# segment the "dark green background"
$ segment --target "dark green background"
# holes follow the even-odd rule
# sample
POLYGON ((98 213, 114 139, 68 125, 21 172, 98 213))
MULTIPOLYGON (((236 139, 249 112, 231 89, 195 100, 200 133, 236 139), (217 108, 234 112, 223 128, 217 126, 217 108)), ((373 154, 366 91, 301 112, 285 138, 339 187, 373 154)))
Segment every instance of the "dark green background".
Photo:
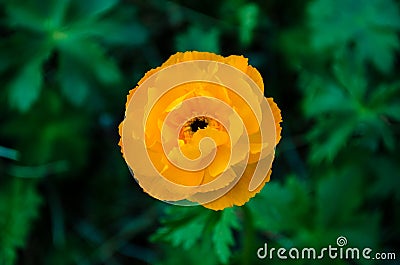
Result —
POLYGON ((21 264, 111 264, 325 264, 398 264, 400 258, 399 247, 400 157, 399 153, 400 119, 399 2, 394 0, 245 1, 241 0, 203 1, 31 0, 0 0, 0 80, 0 265, 21 264), (283 138, 278 147, 270 183, 247 205, 216 212, 199 207, 177 207, 157 201, 143 192, 131 176, 119 150, 117 126, 123 118, 127 93, 147 71, 159 65, 175 52, 188 50, 210 51, 226 56, 233 54, 244 55, 263 74, 266 96, 273 96, 283 112, 283 138), (374 252, 395 252, 398 259, 394 261, 340 260, 258 260, 256 250, 266 242, 272 247, 335 247, 337 236, 346 236, 349 247, 370 247, 374 252))

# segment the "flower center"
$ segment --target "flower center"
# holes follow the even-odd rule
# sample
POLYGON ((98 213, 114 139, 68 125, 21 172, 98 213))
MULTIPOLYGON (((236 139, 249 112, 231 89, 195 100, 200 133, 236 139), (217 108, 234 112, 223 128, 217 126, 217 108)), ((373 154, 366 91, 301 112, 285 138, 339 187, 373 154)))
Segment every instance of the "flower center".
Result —
POLYGON ((219 130, 223 129, 219 122, 211 118, 203 116, 199 116, 187 121, 183 127, 182 128, 180 134, 180 139, 187 143, 192 139, 194 133, 201 129, 204 129, 208 127, 219 130))
POLYGON ((204 129, 208 126, 208 122, 205 118, 201 117, 196 117, 192 123, 191 122, 190 127, 192 132, 196 132, 199 129, 204 129))

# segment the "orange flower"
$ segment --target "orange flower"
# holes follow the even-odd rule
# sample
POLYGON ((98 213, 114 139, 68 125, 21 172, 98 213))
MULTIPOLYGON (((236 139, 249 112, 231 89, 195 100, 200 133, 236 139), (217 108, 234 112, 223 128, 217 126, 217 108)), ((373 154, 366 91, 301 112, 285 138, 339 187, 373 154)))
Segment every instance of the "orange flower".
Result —
POLYGON ((225 57, 205 52, 186 52, 173 55, 160 67, 150 70, 139 82, 137 87, 129 92, 126 105, 125 120, 119 125, 120 143, 122 154, 139 184, 145 192, 158 199, 181 205, 196 204, 215 210, 219 210, 236 205, 241 206, 261 190, 270 177, 275 148, 280 139, 281 129, 280 125, 281 119, 280 110, 271 98, 263 98, 264 87, 262 78, 258 71, 248 64, 248 60, 242 56, 233 56, 225 57))

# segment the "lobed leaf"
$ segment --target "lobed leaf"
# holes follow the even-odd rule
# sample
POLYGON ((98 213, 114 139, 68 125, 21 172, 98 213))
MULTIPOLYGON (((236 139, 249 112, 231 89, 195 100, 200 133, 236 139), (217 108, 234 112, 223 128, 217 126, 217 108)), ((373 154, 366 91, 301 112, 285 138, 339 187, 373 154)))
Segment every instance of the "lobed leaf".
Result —
POLYGON ((206 212, 195 208, 199 207, 187 207, 171 206, 167 211, 167 215, 163 222, 164 226, 158 229, 151 239, 157 241, 171 242, 174 247, 181 246, 186 249, 191 248, 194 244, 198 242, 202 236, 208 221, 210 215, 206 212))
POLYGON ((213 253, 221 263, 227 264, 232 253, 230 248, 234 243, 233 233, 232 230, 240 228, 236 213, 234 208, 230 208, 220 212, 212 212, 199 206, 197 207, 178 207, 174 206, 167 209, 163 227, 159 228, 151 238, 154 241, 170 242, 175 247, 182 247, 188 251, 195 246, 200 246, 201 249, 209 247, 212 245, 213 253))
POLYGON ((25 246, 26 239, 30 231, 33 220, 38 216, 41 199, 33 183, 14 178, 9 181, 9 183, 1 187, 0 196, 0 229, 1 233, 0 240, 0 264, 9 265, 15 264, 17 257, 17 250, 25 246))
POLYGON ((318 0, 310 3, 308 8, 309 26, 312 32, 311 39, 311 43, 316 51, 336 50, 349 45, 353 44, 354 53, 360 62, 368 61, 373 63, 377 69, 387 74, 392 68, 394 61, 395 52, 399 50, 400 46, 399 40, 397 35, 400 28, 400 15, 398 5, 392 0, 362 0, 352 1, 340 0, 336 1, 326 0, 318 0))
POLYGON ((175 46, 178 51, 185 51, 190 50, 205 51, 219 53, 219 28, 213 27, 208 29, 204 29, 196 25, 188 27, 190 28, 187 31, 176 36, 175 46))
POLYGON ((22 112, 28 111, 33 104, 39 97, 42 86, 43 79, 42 74, 42 66, 43 60, 39 58, 40 59, 35 59, 29 62, 25 65, 11 82, 9 85, 9 101, 11 106, 17 109, 22 112))
POLYGON ((63 94, 69 101, 75 105, 81 105, 84 101, 88 95, 90 90, 90 84, 88 76, 84 76, 85 70, 71 57, 65 56, 65 54, 60 54, 59 74, 59 78, 61 90, 63 94))
MULTIPOLYGON (((106 57, 105 51, 99 44, 83 36, 79 36, 76 38, 72 36, 59 44, 59 48, 64 55, 72 62, 68 65, 74 67, 80 67, 80 72, 75 74, 78 75, 85 76, 85 80, 92 76, 96 80, 105 85, 114 85, 120 81, 122 77, 119 69, 115 61, 107 56, 106 57)), ((76 81, 81 84, 82 88, 82 82, 76 81)), ((74 71, 73 69, 69 68, 69 70, 74 71)), ((64 75, 62 76, 66 77, 68 76, 64 75)))
POLYGON ((247 3, 239 8, 238 12, 239 28, 239 37, 240 41, 243 45, 247 46, 252 42, 253 38, 254 31, 257 26, 259 21, 260 11, 258 5, 254 3, 247 3))
POLYGON ((234 208, 226 208, 221 214, 213 230, 212 240, 214 244, 216 253, 221 263, 227 264, 231 255, 231 251, 230 247, 234 244, 234 240, 232 230, 240 228, 238 221, 236 213, 234 208))
POLYGON ((255 226, 261 231, 265 231, 275 233, 292 233, 298 231, 300 227, 306 228, 311 221, 308 215, 311 205, 311 199, 308 186, 306 182, 300 180, 295 176, 288 176, 283 184, 276 182, 268 183, 264 188, 259 195, 249 202, 249 206, 253 215, 253 219, 255 220, 255 226))

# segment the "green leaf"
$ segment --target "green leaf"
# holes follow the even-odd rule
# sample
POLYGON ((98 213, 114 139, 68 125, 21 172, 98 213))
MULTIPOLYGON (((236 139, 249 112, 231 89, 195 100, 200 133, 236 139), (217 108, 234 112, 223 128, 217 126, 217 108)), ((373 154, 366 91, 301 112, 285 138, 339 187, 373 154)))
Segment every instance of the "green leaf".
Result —
POLYGON ((310 206, 311 202, 310 192, 307 183, 300 180, 295 176, 288 176, 283 184, 276 181, 268 183, 266 185, 260 193, 248 203, 255 221, 255 226, 260 230, 274 233, 287 232, 292 233, 298 231, 300 227, 304 228, 312 222, 312 218, 310 218, 309 214, 311 210, 310 206))
POLYGON ((118 9, 108 15, 97 20, 91 23, 83 24, 84 30, 80 24, 79 28, 87 34, 101 40, 107 44, 116 45, 143 45, 147 41, 149 33, 147 29, 139 22, 136 8, 128 5, 118 9))
POLYGON ((353 62, 349 62, 349 60, 345 58, 341 58, 334 64, 333 69, 334 75, 336 79, 338 84, 348 93, 348 97, 352 99, 354 105, 354 101, 360 102, 363 101, 367 90, 367 80, 362 68, 358 65, 353 62))
POLYGON ((8 1, 6 5, 7 21, 8 25, 12 27, 21 27, 35 31, 39 31, 43 30, 44 24, 44 20, 42 16, 38 11, 36 6, 32 1, 20 2, 18 1, 14 2, 8 1))
POLYGON ((59 78, 61 90, 63 94, 69 101, 75 105, 81 105, 87 97, 89 93, 90 89, 90 85, 89 78, 84 76, 85 70, 81 68, 79 64, 71 57, 65 56, 65 54, 60 54, 60 59, 59 78))
POLYGON ((400 185, 400 167, 398 163, 399 156, 397 155, 392 157, 384 156, 374 157, 374 163, 368 168, 373 172, 375 176, 375 180, 370 189, 369 188, 369 192, 372 198, 389 198, 392 194, 397 201, 400 202, 400 192, 398 188, 400 185))
POLYGON ((50 1, 46 2, 38 1, 23 1, 18 0, 14 1, 8 1, 6 5, 7 21, 10 26, 15 27, 20 27, 34 31, 41 32, 55 29, 60 27, 67 9, 69 2, 68 0, 50 1))
POLYGON ((119 1, 117 0, 91 0, 83 1, 75 0, 71 0, 72 5, 74 13, 75 20, 90 20, 102 15, 108 11, 116 5, 119 1))
POLYGON ((331 162, 346 145, 356 136, 360 139, 351 142, 359 145, 363 145, 371 150, 375 150, 378 146, 381 139, 389 150, 394 149, 395 143, 394 138, 390 130, 380 116, 384 113, 383 106, 388 106, 388 102, 393 101, 389 95, 394 95, 393 89, 388 89, 384 93, 382 88, 379 88, 370 95, 368 89, 368 83, 363 69, 358 67, 343 59, 338 58, 333 67, 333 77, 313 74, 303 73, 300 79, 300 85, 307 95, 302 103, 304 112, 306 117, 313 118, 315 122, 314 126, 308 131, 307 136, 311 147, 310 160, 313 163, 319 163, 325 160, 331 162))
POLYGON ((152 241, 161 241, 170 243, 175 247, 182 247, 186 250, 196 248, 204 249, 213 245, 214 254, 219 261, 225 264, 228 262, 231 255, 230 247, 234 244, 234 240, 232 230, 239 228, 239 223, 234 208, 226 209, 224 211, 214 212, 199 206, 197 207, 182 207, 172 206, 166 209, 166 216, 163 222, 163 227, 159 228, 151 238, 152 241))
POLYGON ((210 213, 208 210, 202 209, 199 207, 187 207, 171 206, 166 210, 167 216, 163 222, 164 226, 158 229, 151 239, 157 241, 171 242, 174 247, 181 246, 186 249, 191 248, 194 244, 198 242, 203 235, 205 227, 208 223, 208 218, 210 217, 210 213))
POLYGON ((16 253, 17 249, 24 247, 26 239, 33 221, 38 215, 41 198, 37 193, 34 183, 28 182, 14 178, 6 185, 2 186, 0 193, 0 247, 0 264, 9 265, 15 264, 17 258, 16 253))
POLYGON ((128 45, 143 45, 147 41, 148 37, 148 31, 143 26, 136 22, 132 21, 122 21, 118 17, 111 19, 104 19, 96 23, 96 27, 92 27, 87 31, 94 36, 100 38, 105 42, 109 44, 128 45))
MULTIPOLYGON (((41 60, 45 60, 48 56, 49 51, 51 48, 48 42, 45 41, 36 34, 29 33, 25 32, 17 32, 5 38, 4 37, 0 43, 0 73, 11 73, 15 76, 15 73, 21 72, 23 68, 28 66, 29 63, 36 64, 41 60), (29 43, 29 50, 27 47, 27 43, 29 43)), ((13 76, 8 77, 12 78, 13 76)))
POLYGON ((387 116, 393 120, 400 121, 400 83, 396 82, 388 85, 386 84, 382 84, 375 89, 369 99, 368 104, 373 109, 378 113, 387 116))
POLYGON ((330 118, 323 118, 309 131, 308 138, 311 145, 310 160, 314 163, 319 163, 324 160, 331 162, 335 158, 339 151, 343 149, 348 142, 352 134, 356 127, 357 123, 355 116, 349 116, 343 115, 330 118))
POLYGON ((49 3, 45 3, 49 6, 47 8, 49 17, 47 21, 50 25, 50 28, 55 29, 57 29, 61 27, 64 21, 70 2, 69 0, 60 0, 56 1, 50 1, 49 3))
POLYGON ((395 52, 399 50, 400 44, 397 34, 400 29, 400 16, 397 4, 392 0, 358 0, 354 1, 340 0, 336 1, 326 0, 319 0, 311 2, 308 9, 309 23, 312 32, 311 39, 311 43, 316 50, 320 52, 328 50, 339 50, 353 43, 354 53, 360 62, 368 61, 373 63, 379 70, 386 73, 390 71, 393 65, 395 52))
POLYGON ((229 208, 222 211, 219 221, 216 224, 213 232, 212 239, 215 247, 215 251, 221 263, 227 264, 231 255, 231 251, 230 247, 234 244, 234 240, 232 230, 234 229, 238 229, 239 225, 236 213, 234 208, 229 208))
POLYGON ((27 62, 25 66, 23 66, 19 72, 9 85, 9 101, 11 106, 17 109, 22 112, 28 111, 32 105, 39 97, 42 85, 42 66, 43 60, 39 58, 40 59, 34 59, 31 61, 27 62))
POLYGON ((68 171, 68 163, 65 161, 59 161, 51 163, 50 163, 37 166, 24 166, 12 165, 9 170, 9 174, 14 177, 25 178, 30 178, 34 179, 38 178, 42 178, 51 174, 59 174, 68 171))
POLYGON ((35 154, 31 153, 31 158, 36 164, 47 163, 50 161, 59 160, 66 160, 70 163, 73 164, 76 169, 87 163, 88 159, 87 152, 87 138, 82 138, 81 136, 87 133, 87 116, 77 117, 77 114, 71 115, 65 115, 55 121, 45 123, 40 129, 36 138, 37 142, 32 145, 36 148, 31 151, 35 150, 35 154), (61 153, 59 148, 63 148, 61 153))
POLYGON ((179 34, 176 38, 175 46, 178 51, 186 51, 190 50, 205 51, 219 53, 219 29, 215 27, 205 29, 199 26, 195 25, 190 27, 185 33, 179 34))
POLYGON ((336 82, 323 76, 318 76, 313 74, 303 73, 300 78, 300 85, 307 95, 304 99, 302 106, 306 117, 317 117, 322 115, 320 114, 330 114, 334 113, 341 114, 346 114, 354 112, 354 108, 353 103, 343 88, 339 86, 336 82))
POLYGON ((328 177, 322 178, 317 183, 316 199, 317 207, 317 222, 327 228, 349 221, 356 210, 361 205, 363 192, 362 177, 356 167, 347 167, 342 170, 331 170, 328 177))
POLYGON ((391 102, 384 107, 381 111, 382 111, 382 114, 386 115, 395 120, 399 122, 400 122, 400 102, 398 99, 397 101, 391 102))
POLYGON ((293 28, 285 30, 280 33, 278 41, 279 41, 279 48, 282 52, 288 65, 296 69, 303 68, 305 64, 317 61, 318 60, 325 60, 328 58, 321 56, 315 56, 315 51, 310 44, 309 35, 307 31, 299 25, 293 28), (313 60, 309 60, 309 58, 313 58, 313 60))
POLYGON ((376 150, 382 140, 387 150, 394 150, 396 145, 395 137, 387 123, 383 117, 387 116, 396 120, 399 88, 398 84, 386 85, 381 85, 370 92, 364 71, 355 65, 351 68, 351 63, 339 58, 333 66, 334 76, 330 78, 323 75, 319 76, 305 72, 300 76, 300 85, 306 94, 302 105, 306 117, 314 118, 315 124, 306 134, 311 146, 310 159, 311 163, 319 163, 325 160, 331 162, 351 139, 353 144, 366 147, 370 150, 376 150), (352 136, 358 136, 357 140, 352 136))
MULTIPOLYGON (((72 61, 81 69, 85 69, 85 71, 79 71, 81 75, 86 75, 85 80, 91 76, 99 82, 105 85, 114 85, 121 81, 122 76, 119 69, 115 61, 111 57, 106 56, 105 51, 99 44, 77 33, 77 36, 72 35, 72 36, 59 43, 59 49, 63 52, 65 57, 71 57, 68 59, 72 61)), ((84 81, 75 81, 80 83, 81 87, 84 81)))
POLYGON ((366 123, 368 127, 366 132, 369 137, 374 138, 376 142, 383 141, 384 146, 390 151, 394 151, 396 148, 396 140, 394 134, 391 127, 388 125, 386 121, 379 116, 379 114, 374 115, 370 118, 365 119, 365 123, 366 123))
POLYGON ((0 146, 0 158, 5 158, 13 160, 17 160, 19 159, 20 153, 16 150, 2 146, 0 146))
MULTIPOLYGON (((369 60, 382 72, 386 73, 390 72, 392 68, 395 61, 395 54, 399 51, 400 45, 399 39, 395 31, 390 32, 390 29, 383 28, 380 32, 376 33, 376 36, 373 35, 371 36, 368 35, 363 38, 359 39, 356 49, 358 54, 359 54, 360 60, 369 60)), ((397 33, 400 26, 396 26, 397 33)))
POLYGON ((258 24, 259 18, 259 8, 256 4, 252 3, 248 3, 243 6, 240 7, 238 11, 239 23, 239 33, 240 41, 243 45, 248 46, 251 42, 253 38, 253 34, 255 29, 258 24))

